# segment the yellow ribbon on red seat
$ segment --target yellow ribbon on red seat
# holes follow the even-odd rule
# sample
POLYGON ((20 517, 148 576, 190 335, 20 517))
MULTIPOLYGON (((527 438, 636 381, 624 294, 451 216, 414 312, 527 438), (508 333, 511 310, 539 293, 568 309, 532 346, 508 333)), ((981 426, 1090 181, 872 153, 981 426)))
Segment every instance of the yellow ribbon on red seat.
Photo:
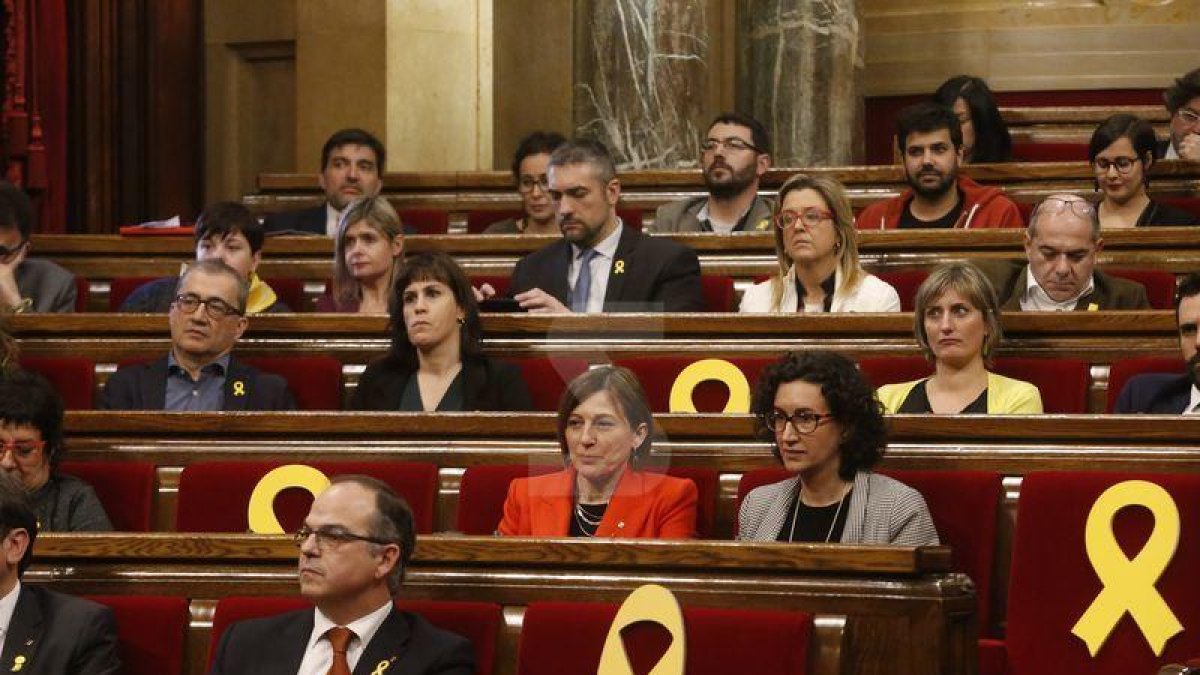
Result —
POLYGON ((665 653, 647 675, 685 675, 685 634, 683 618, 678 602, 672 593, 664 587, 656 584, 648 584, 635 589, 622 604, 609 630, 602 653, 597 675, 634 675, 621 636, 621 631, 627 626, 643 621, 650 621, 662 625, 670 634, 672 639, 665 653))
POLYGON ((330 481, 322 472, 312 466, 293 464, 275 468, 262 477, 256 485, 251 495, 248 505, 248 522, 251 533, 260 534, 283 534, 283 529, 274 511, 274 501, 276 496, 285 489, 296 487, 309 491, 315 498, 330 486, 330 481))
POLYGON ((731 362, 721 359, 703 359, 690 364, 680 372, 672 386, 669 399, 669 413, 693 413, 697 412, 692 396, 694 390, 700 383, 711 380, 716 380, 726 385, 730 394, 723 411, 725 413, 748 413, 750 408, 750 386, 748 380, 739 368, 731 362))

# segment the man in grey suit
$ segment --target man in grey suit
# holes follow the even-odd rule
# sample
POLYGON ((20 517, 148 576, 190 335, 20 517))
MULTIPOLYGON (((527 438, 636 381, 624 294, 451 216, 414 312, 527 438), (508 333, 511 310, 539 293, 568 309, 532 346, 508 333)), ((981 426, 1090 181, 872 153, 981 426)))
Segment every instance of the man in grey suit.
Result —
POLYGON ((74 311, 77 296, 74 275, 49 260, 28 257, 33 216, 30 200, 21 189, 6 181, 0 181, 0 309, 6 308, 13 312, 65 313, 74 311))
POLYGON ((726 234, 737 232, 772 231, 772 203, 758 195, 759 181, 770 167, 769 138, 766 129, 758 120, 745 115, 727 112, 720 115, 711 123, 705 138, 700 145, 700 162, 708 195, 689 198, 663 205, 657 210, 654 222, 648 229, 653 233, 714 232, 726 234))

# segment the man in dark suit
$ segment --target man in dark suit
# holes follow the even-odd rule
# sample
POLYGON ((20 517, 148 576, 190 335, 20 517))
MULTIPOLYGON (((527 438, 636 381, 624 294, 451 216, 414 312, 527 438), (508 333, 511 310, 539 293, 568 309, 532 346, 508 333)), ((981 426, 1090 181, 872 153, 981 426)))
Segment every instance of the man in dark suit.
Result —
POLYGON ((1190 273, 1180 284, 1176 293, 1176 315, 1181 351, 1186 364, 1186 371, 1182 374, 1154 373, 1144 373, 1131 378, 1122 389, 1114 409, 1115 413, 1184 414, 1200 414, 1200 332, 1200 273, 1190 273))
POLYGON ((436 628, 417 615, 397 610, 393 603, 415 545, 413 517, 406 503, 388 485, 367 476, 338 476, 315 501, 296 539, 300 548, 299 575, 301 595, 315 604, 316 608, 233 623, 222 636, 209 675, 323 675, 337 673, 364 675, 396 671, 408 675, 473 675, 474 657, 471 644, 460 636, 436 628))
POLYGON ((66 313, 75 311, 77 293, 74 275, 50 260, 29 257, 33 212, 29 198, 20 188, 6 181, 0 180, 0 308, 14 312, 66 313))
POLYGON ((96 603, 51 591, 39 586, 23 584, 20 579, 30 562, 37 533, 37 520, 23 488, 6 475, 0 475, 0 549, 0 632, 0 671, 28 673, 40 675, 115 675, 121 671, 116 623, 110 609, 96 603))
POLYGON ((173 346, 167 356, 152 362, 121 367, 108 379, 100 401, 100 409, 188 411, 292 410, 296 406, 285 381, 279 376, 262 373, 233 359, 231 350, 249 324, 245 312, 249 285, 236 271, 217 258, 192 262, 180 278, 168 316, 173 346))
POLYGON ((609 312, 630 311, 697 312, 704 310, 698 258, 693 250, 669 240, 650 237, 623 225, 615 212, 621 190, 611 155, 603 145, 596 141, 577 140, 559 147, 551 156, 548 171, 549 191, 556 207, 562 239, 519 260, 514 271, 510 288, 521 307, 530 312, 609 312))
POLYGON ((985 264, 981 266, 995 281, 1002 308, 1007 311, 1084 311, 1151 309, 1145 289, 1141 284, 1107 275, 1096 268, 1097 257, 1103 247, 1098 214, 1093 205, 1080 197, 1070 194, 1057 194, 1046 198, 1032 213, 1025 237, 1026 264, 985 264))

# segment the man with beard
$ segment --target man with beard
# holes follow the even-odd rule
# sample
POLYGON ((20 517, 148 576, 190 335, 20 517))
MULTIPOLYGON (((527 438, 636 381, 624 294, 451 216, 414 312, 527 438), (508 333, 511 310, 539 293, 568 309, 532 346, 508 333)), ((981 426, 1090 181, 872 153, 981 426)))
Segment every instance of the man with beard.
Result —
POLYGON ((1200 389, 1197 384, 1200 373, 1200 331, 1200 273, 1193 272, 1186 277, 1179 286, 1176 293, 1176 314, 1181 350, 1187 366, 1186 372, 1182 374, 1146 373, 1131 378, 1121 391, 1113 413, 1184 414, 1200 414, 1200 389))
POLYGON ((911 189, 896 197, 870 205, 855 219, 858 229, 935 228, 999 228, 1024 226, 1018 208, 999 188, 982 186, 958 171, 963 162, 962 133, 959 121, 951 109, 933 103, 920 103, 901 110, 897 120, 897 146, 902 155, 905 177, 911 189))
POLYGON ((771 231, 772 203, 758 195, 759 180, 770 167, 769 140, 765 127, 754 118, 736 113, 722 113, 711 123, 705 139, 701 144, 700 160, 708 196, 690 198, 666 204, 658 208, 650 231, 658 233, 687 232, 715 232, 723 234, 734 232, 771 231))
POLYGON ((1166 108, 1171 116, 1169 139, 1160 145, 1158 156, 1164 159, 1182 159, 1200 163, 1200 67, 1177 79, 1173 86, 1164 93, 1166 108))
POLYGON ((615 212, 621 191, 612 157, 602 143, 589 140, 577 140, 560 146, 552 153, 547 170, 550 196, 554 203, 562 239, 519 260, 512 275, 511 292, 522 309, 532 312, 699 312, 704 310, 698 258, 693 250, 664 238, 650 237, 624 225, 615 212))

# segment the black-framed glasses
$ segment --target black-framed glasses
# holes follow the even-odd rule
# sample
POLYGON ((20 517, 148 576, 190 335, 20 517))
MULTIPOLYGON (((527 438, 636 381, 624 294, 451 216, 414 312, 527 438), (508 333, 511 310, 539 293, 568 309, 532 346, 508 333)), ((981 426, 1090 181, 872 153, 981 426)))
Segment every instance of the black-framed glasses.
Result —
POLYGON ((0 261, 8 262, 9 261, 23 250, 29 243, 28 239, 25 239, 18 243, 18 244, 11 248, 0 246, 0 261))
POLYGON ((723 139, 708 138, 701 143, 701 148, 703 152, 712 152, 723 146, 727 150, 750 150, 758 153, 762 153, 760 149, 751 143, 736 137, 728 137, 723 139))
POLYGON ((807 410, 801 410, 789 415, 776 409, 762 418, 764 425, 777 433, 785 433, 786 425, 790 422, 798 434, 805 435, 813 433, 820 425, 833 418, 832 413, 817 413, 807 410))
POLYGON ((172 302, 179 310, 187 314, 193 314, 197 308, 203 305, 208 316, 216 321, 232 315, 241 316, 243 312, 220 298, 215 297, 203 298, 193 293, 177 294, 172 302))
POLYGON ((816 208, 807 208, 802 211, 786 210, 780 212, 774 219, 776 227, 783 229, 803 224, 806 229, 810 229, 819 225, 824 221, 833 219, 834 214, 828 211, 816 208))
POLYGON ((545 174, 536 177, 527 175, 521 176, 518 182, 518 191, 524 194, 531 193, 535 187, 540 187, 543 192, 548 192, 549 189, 548 178, 545 174))
POLYGON ((20 459, 26 459, 45 447, 47 441, 41 440, 21 440, 17 441, 8 441, 0 444, 0 459, 6 452, 12 452, 15 458, 20 459))
POLYGON ((1195 126, 1200 124, 1200 114, 1195 111, 1188 108, 1179 108, 1176 112, 1176 116, 1185 124, 1189 126, 1195 126))
POLYGON ((356 541, 362 541, 382 545, 387 545, 399 543, 374 537, 359 535, 337 528, 323 528, 313 529, 307 526, 302 526, 294 535, 294 543, 298 548, 303 546, 310 536, 315 536, 317 547, 322 550, 339 546, 356 541))
POLYGON ((1098 172, 1103 173, 1107 173, 1109 169, 1115 167, 1120 174, 1126 174, 1130 172, 1135 164, 1139 161, 1136 157, 1118 157, 1111 160, 1106 158, 1099 158, 1093 161, 1093 165, 1098 172))
POLYGON ((1056 214, 1068 209, 1074 213, 1077 217, 1089 220, 1095 216, 1095 207, 1088 201, 1081 199, 1067 199, 1056 197, 1048 197, 1039 204, 1033 214, 1038 215, 1043 213, 1050 214, 1056 214))

